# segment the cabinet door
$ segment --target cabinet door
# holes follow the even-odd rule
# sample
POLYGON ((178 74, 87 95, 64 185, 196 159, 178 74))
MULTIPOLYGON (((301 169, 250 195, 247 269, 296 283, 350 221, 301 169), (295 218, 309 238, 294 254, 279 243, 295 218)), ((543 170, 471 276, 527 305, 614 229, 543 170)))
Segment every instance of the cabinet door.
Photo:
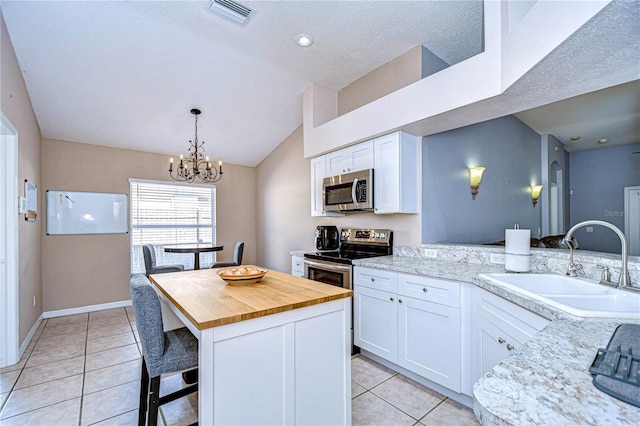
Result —
POLYGON ((461 392, 461 314, 459 309, 419 300, 398 295, 398 362, 400 366, 456 392, 461 392))
POLYGON ((354 344, 359 347, 397 364, 397 298, 395 294, 359 286, 355 286, 354 295, 354 344))
POLYGON ((374 168, 374 158, 373 141, 368 141, 357 144, 350 148, 346 158, 346 172, 351 172, 374 168))
POLYGON ((336 151, 325 154, 326 161, 325 166, 325 176, 327 177, 334 176, 346 173, 347 152, 346 149, 341 149, 336 151))
POLYGON ((418 147, 417 138, 402 132, 397 132, 374 139, 374 191, 375 213, 379 214, 398 213, 418 213, 419 188, 418 175, 418 147))
POLYGON ((485 319, 478 316, 475 320, 475 349, 476 347, 472 381, 475 382, 509 355, 510 351, 516 348, 519 344, 507 334, 485 319))
POLYGON ((323 200, 323 180, 325 176, 325 164, 326 160, 324 155, 310 160, 311 172, 310 180, 311 190, 311 216, 342 216, 343 214, 336 212, 330 212, 328 213, 323 210, 324 205, 323 200))

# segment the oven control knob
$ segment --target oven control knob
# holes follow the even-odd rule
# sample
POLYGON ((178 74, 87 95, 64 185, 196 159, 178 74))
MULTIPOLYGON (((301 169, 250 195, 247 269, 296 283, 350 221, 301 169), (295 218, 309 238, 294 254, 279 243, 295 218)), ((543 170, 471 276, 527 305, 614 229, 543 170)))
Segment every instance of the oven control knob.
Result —
POLYGON ((384 239, 386 238, 386 234, 385 233, 381 233, 379 234, 380 238, 384 239))
POLYGON ((373 237, 376 238, 380 237, 379 236, 379 233, 373 233, 373 237))

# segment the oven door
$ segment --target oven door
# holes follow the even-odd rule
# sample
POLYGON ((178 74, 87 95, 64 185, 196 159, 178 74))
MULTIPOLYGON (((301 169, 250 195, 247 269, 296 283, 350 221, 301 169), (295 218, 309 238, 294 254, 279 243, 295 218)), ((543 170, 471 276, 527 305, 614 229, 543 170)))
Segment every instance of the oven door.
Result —
POLYGON ((348 289, 351 289, 351 265, 340 264, 338 263, 318 260, 304 259, 304 276, 305 278, 348 289))

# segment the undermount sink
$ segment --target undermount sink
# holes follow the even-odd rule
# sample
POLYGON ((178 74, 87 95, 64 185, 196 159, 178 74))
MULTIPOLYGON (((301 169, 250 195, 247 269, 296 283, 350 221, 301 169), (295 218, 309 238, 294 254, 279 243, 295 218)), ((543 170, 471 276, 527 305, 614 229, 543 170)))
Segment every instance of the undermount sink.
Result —
POLYGON ((622 318, 640 319, 640 293, 635 293, 599 284, 597 281, 579 277, 573 277, 551 274, 527 274, 497 273, 495 274, 481 274, 480 278, 492 283, 496 283, 510 290, 540 301, 571 314, 580 317, 622 318))

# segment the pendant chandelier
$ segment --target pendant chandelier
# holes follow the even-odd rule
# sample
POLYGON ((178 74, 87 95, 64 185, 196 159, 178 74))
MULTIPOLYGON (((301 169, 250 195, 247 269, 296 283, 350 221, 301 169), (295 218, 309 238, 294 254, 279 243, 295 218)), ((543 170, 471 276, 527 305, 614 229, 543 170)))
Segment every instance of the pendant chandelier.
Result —
POLYGON ((195 116, 195 137, 194 141, 189 141, 190 147, 186 158, 180 153, 180 161, 176 170, 173 169, 173 158, 170 159, 170 166, 169 170, 171 178, 175 180, 192 183, 197 176, 202 182, 209 183, 214 183, 220 181, 223 173, 222 168, 222 161, 219 161, 218 167, 211 163, 208 156, 204 156, 204 140, 199 144, 197 130, 198 115, 202 112, 198 109, 191 109, 191 113, 195 116))

